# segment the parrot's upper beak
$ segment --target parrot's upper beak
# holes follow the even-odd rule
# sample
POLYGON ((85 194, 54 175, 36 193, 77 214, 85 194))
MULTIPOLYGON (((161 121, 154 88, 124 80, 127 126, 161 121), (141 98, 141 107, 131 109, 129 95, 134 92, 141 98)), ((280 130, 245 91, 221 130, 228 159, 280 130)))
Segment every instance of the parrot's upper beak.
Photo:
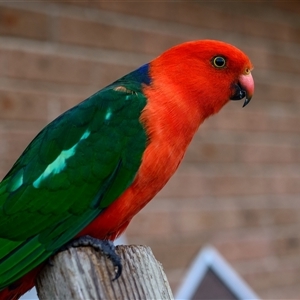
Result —
POLYGON ((233 84, 232 88, 233 92, 233 93, 230 99, 233 100, 240 100, 244 98, 245 98, 245 100, 243 106, 244 107, 249 103, 251 99, 254 92, 254 81, 252 76, 250 72, 249 74, 244 74, 239 76, 238 83, 233 84))

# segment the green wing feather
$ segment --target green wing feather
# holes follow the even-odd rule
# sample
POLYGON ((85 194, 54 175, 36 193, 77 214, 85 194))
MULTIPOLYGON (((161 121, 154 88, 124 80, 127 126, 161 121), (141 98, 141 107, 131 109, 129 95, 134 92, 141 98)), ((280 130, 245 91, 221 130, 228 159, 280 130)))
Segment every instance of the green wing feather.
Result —
POLYGON ((142 92, 140 83, 127 82, 123 79, 102 90, 63 114, 43 129, 26 149, 0 184, 0 290, 18 279, 45 260, 84 228, 120 195, 133 181, 141 162, 141 158, 146 146, 147 137, 144 129, 139 120, 141 112, 146 104, 146 99, 142 92), (127 88, 117 88, 121 85, 127 88))

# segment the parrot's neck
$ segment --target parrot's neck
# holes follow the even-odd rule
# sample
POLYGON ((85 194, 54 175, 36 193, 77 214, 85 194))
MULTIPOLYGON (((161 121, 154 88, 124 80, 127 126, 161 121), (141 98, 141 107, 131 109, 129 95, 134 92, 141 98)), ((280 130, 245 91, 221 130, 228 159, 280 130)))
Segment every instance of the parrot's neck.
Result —
MULTIPOLYGON (((130 89, 128 86, 129 85, 133 82, 136 83, 138 83, 139 86, 146 85, 150 85, 151 83, 151 78, 149 72, 149 64, 147 63, 137 69, 126 75, 117 81, 117 82, 121 84, 123 83, 130 89)), ((116 82, 112 83, 115 84, 116 82)))
POLYGON ((161 87, 157 87, 154 82, 149 86, 144 87, 144 92, 147 98, 147 103, 141 116, 141 120, 151 141, 159 141, 164 145, 168 145, 172 148, 171 150, 175 156, 178 148, 178 156, 182 157, 199 126, 207 116, 199 109, 195 109, 190 105, 188 101, 182 101, 181 95, 173 91, 171 86, 161 87))
POLYGON ((216 111, 212 109, 209 104, 211 100, 205 101, 199 101, 199 96, 207 96, 201 93, 204 89, 198 86, 187 90, 183 81, 181 85, 172 75, 166 76, 168 74, 163 71, 160 73, 155 69, 155 65, 150 64, 150 73, 151 81, 150 85, 144 85, 143 91, 147 99, 147 103, 140 118, 146 130, 149 142, 142 160, 143 162, 138 174, 143 178, 160 178, 156 181, 157 185, 154 189, 155 193, 163 187, 176 170, 182 159, 194 135, 202 122, 216 111))
POLYGON ((211 101, 202 101, 198 98, 206 95, 201 95, 201 88, 193 90, 185 87, 184 81, 181 85, 171 76, 165 76, 164 72, 160 73, 154 72, 150 64, 150 70, 151 84, 143 86, 143 91, 147 99, 147 103, 142 114, 141 119, 146 128, 147 133, 150 137, 155 135, 155 138, 161 138, 166 141, 170 140, 174 147, 179 148, 185 151, 192 138, 202 122, 215 112, 207 105, 211 101), (159 74, 154 76, 151 74, 159 74))

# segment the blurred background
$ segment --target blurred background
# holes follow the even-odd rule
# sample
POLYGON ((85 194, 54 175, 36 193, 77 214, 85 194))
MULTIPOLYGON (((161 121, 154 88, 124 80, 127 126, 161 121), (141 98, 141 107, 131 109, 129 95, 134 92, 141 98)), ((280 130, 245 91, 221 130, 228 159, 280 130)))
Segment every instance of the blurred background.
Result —
POLYGON ((64 111, 116 79, 152 59, 166 49, 181 42, 198 39, 217 39, 232 43, 247 53, 255 66, 253 76, 257 87, 251 104, 242 110, 242 102, 231 102, 217 115, 208 120, 200 129, 193 141, 179 170, 159 195, 134 218, 126 233, 127 242, 131 244, 145 244, 151 246, 156 257, 163 265, 173 290, 177 289, 190 263, 201 248, 207 244, 213 245, 260 297, 266 299, 297 299, 300 294, 300 116, 300 2, 294 1, 200 1, 128 2, 76 1, 54 2, 48 1, 30 2, 26 1, 10 2, 1 1, 0 9, 0 178, 4 176, 32 138, 50 121, 64 111))

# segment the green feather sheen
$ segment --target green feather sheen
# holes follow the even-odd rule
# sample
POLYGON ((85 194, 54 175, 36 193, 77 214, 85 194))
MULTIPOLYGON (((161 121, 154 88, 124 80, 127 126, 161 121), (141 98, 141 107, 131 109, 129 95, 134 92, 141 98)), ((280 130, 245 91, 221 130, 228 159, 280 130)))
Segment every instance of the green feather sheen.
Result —
POLYGON ((135 81, 133 75, 129 74, 106 88, 98 92, 65 113, 44 128, 29 145, 0 184, 0 290, 12 283, 38 265, 76 235, 94 219, 121 194, 132 183, 141 163, 141 158, 145 149, 147 138, 145 130, 139 120, 141 113, 146 104, 146 99, 141 90, 141 82, 135 81), (125 89, 115 89, 121 86, 125 89))

